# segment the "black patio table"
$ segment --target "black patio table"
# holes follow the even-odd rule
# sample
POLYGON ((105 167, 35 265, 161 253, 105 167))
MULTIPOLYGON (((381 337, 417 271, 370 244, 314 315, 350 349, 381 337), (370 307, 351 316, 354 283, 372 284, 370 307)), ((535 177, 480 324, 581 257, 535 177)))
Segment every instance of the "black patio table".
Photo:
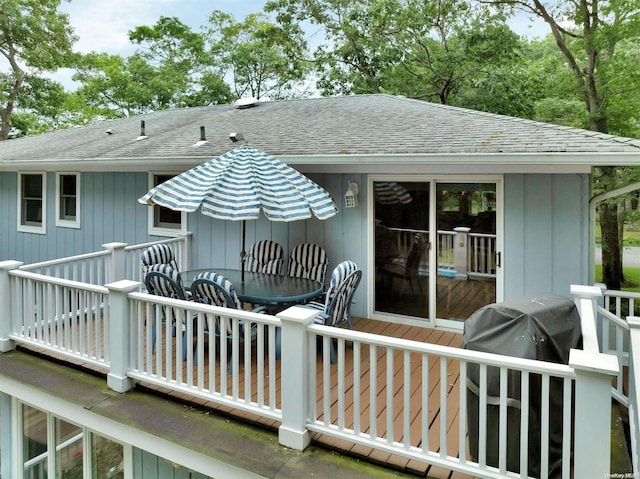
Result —
POLYGON ((209 271, 222 275, 233 284, 239 298, 243 302, 254 304, 278 307, 282 307, 292 304, 306 303, 322 294, 324 286, 316 280, 277 274, 270 274, 244 271, 244 283, 241 279, 241 271, 233 269, 209 268, 180 271, 185 288, 189 289, 195 277, 200 273, 209 271))

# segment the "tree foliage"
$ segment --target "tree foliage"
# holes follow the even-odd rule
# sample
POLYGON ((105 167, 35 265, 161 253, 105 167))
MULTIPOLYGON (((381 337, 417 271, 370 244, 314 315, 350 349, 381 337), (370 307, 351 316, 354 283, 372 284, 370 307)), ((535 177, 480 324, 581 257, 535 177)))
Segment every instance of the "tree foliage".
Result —
POLYGON ((304 60, 306 45, 301 29, 294 25, 285 29, 273 23, 263 14, 248 14, 242 22, 236 22, 231 15, 216 10, 210 15, 207 30, 207 39, 210 45, 210 55, 218 60, 223 67, 237 97, 250 96, 259 99, 263 97, 278 99, 290 97, 300 93, 308 67, 304 60))
POLYGON ((0 140, 7 140, 11 131, 13 110, 19 106, 19 96, 22 90, 26 86, 33 90, 37 89, 36 75, 46 72, 54 71, 61 67, 70 66, 73 62, 72 48, 75 38, 66 15, 59 12, 60 0, 1 0, 0 5, 0 53, 9 64, 9 72, 0 76, 0 140))
POLYGON ((387 92, 448 103, 455 103, 454 96, 468 83, 483 77, 494 67, 514 59, 519 39, 506 25, 502 16, 480 5, 474 5, 462 0, 409 1, 405 0, 367 0, 356 2, 345 0, 271 0, 264 8, 277 12, 277 19, 286 26, 309 22, 322 28, 325 41, 315 49, 313 60, 319 77, 318 85, 323 94, 387 92))
POLYGON ((120 56, 94 52, 83 56, 73 78, 82 84, 78 91, 91 105, 106 116, 128 116, 162 109, 204 105, 229 102, 232 98, 231 92, 219 73, 219 69, 207 51, 204 37, 174 17, 161 17, 154 26, 139 26, 130 32, 130 40, 139 47, 134 54, 126 58, 120 56))

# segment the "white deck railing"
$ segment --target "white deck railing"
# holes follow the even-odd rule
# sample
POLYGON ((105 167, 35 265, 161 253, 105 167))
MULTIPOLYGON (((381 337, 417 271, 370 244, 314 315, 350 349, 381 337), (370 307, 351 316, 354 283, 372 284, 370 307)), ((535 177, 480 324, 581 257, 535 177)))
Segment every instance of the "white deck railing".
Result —
POLYGON ((186 270, 190 269, 190 241, 191 233, 185 233, 177 237, 153 242, 126 246, 124 248, 124 269, 123 276, 116 276, 115 279, 125 278, 136 281, 143 282, 143 276, 141 265, 141 256, 143 251, 151 245, 161 243, 169 245, 174 253, 179 270, 186 270))
POLYGON ((612 397, 622 405, 628 408, 631 445, 631 455, 635 474, 640 474, 640 405, 638 400, 640 389, 640 379, 637 375, 640 371, 640 316, 636 310, 640 304, 640 293, 621 291, 615 291, 603 289, 602 293, 603 299, 602 304, 597 306, 598 318, 598 332, 599 344, 603 352, 616 356, 621 367, 612 390, 612 397))
MULTIPOLYGON (((315 325, 313 310, 295 307, 273 316, 219 308, 139 293, 140 283, 124 279, 101 287, 19 270, 20 262, 0 262, 0 348, 6 352, 22 341, 77 359, 108 367, 107 382, 112 389, 123 392, 142 381, 281 422, 278 439, 286 446, 304 450, 314 431, 397 455, 481 477, 527 477, 508 470, 510 448, 518 446, 519 468, 524 471, 533 463, 539 464, 541 477, 546 477, 557 458, 553 457, 552 423, 561 423, 561 477, 569 479, 570 445, 574 442, 574 477, 603 477, 609 473, 611 377, 618 374, 617 357, 593 350, 598 344, 595 299, 579 290, 576 300, 582 314, 585 350, 572 350, 569 365, 547 363, 421 343, 315 325), (217 315, 229 319, 233 339, 229 342, 206 338, 205 332, 213 329, 209 319, 217 315), (512 388, 517 387, 521 394, 517 433, 510 428, 507 418, 512 418, 512 388), (338 364, 329 362, 329 341, 336 341, 338 364), (476 431, 475 455, 472 459, 467 442, 471 429, 476 431), (282 361, 275 358, 277 328, 281 329, 282 361), (477 386, 477 409, 468 409, 473 393, 472 380, 477 386), (353 356, 353 371, 344 369, 346 351, 353 356), (549 397, 552 390, 559 392, 562 405, 549 397), (497 391, 490 391, 490 377, 498 380, 497 391), (401 385, 396 382, 396 370, 401 371, 401 385), (240 340, 241 321, 247 336, 240 340), (249 337, 255 323, 256 341, 249 337), (523 451, 537 450, 532 458, 523 451), (551 420, 551 410, 561 415, 551 420), (420 428, 409 427, 417 419, 420 428), (255 390, 250 377, 257 377, 255 390), (316 339, 324 346, 317 351, 316 339), (572 402, 576 419, 572 422, 572 402)), ((629 404, 634 404, 638 379, 630 381, 629 404)), ((629 361, 632 367, 639 352, 631 348, 629 361)), ((637 408, 631 415, 637 440, 637 408)), ((630 334, 638 336, 637 328, 630 334)))
POLYGON ((129 350, 123 352, 130 357, 126 373, 128 377, 171 389, 220 404, 248 411, 273 419, 282 419, 276 396, 276 327, 281 323, 272 316, 211 306, 184 301, 161 298, 144 293, 132 293, 128 296, 129 350), (215 330, 216 317, 220 318, 220 324, 229 328, 221 337, 231 337, 229 341, 220 339, 215 330), (256 389, 252 389, 252 376, 256 377, 256 389), (252 369, 252 357, 256 358, 255 370, 252 369), (227 379, 231 371, 231 381, 227 379))
MULTIPOLYGON (((327 350, 330 338, 337 338, 338 365, 329 365, 328 354, 324 354, 321 395, 315 396, 316 384, 310 386, 312 411, 309 429, 384 451, 480 477, 527 477, 511 471, 535 469, 540 476, 546 478, 558 461, 562 462, 561 477, 570 478, 572 421, 571 417, 572 387, 575 376, 574 368, 564 365, 510 357, 344 330, 319 326, 309 326, 312 358, 315 356, 315 336, 319 337, 327 350), (467 426, 476 431, 476 458, 467 453, 467 426), (347 342, 353 349, 353 371, 347 371, 343 367, 347 342), (561 424, 561 441, 550 436, 551 426, 561 424), (499 380, 498 391, 489 392, 489 377, 499 380), (507 428, 507 419, 517 417, 516 430, 507 428), (331 382, 331 368, 338 368, 337 385, 331 382), (520 403, 516 408, 512 399, 515 390, 519 391, 520 403), (550 421, 550 410, 559 408, 559 416, 550 421), (478 375, 476 390, 470 377, 472 370, 478 375), (526 452, 529 446, 540 454, 520 454, 520 448, 526 452), (431 405, 432 391, 436 391, 437 402, 431 405), (347 411, 342 405, 352 403, 353 411, 347 411), (536 413, 529 414, 530 408, 537 408, 536 413), (549 451, 550 444, 558 450, 549 451), (411 426, 417 420, 420 427, 411 426), (560 398, 550 395, 550 390, 560 398)), ((310 378, 316 378, 315 361, 311 361, 310 378)))
POLYGON ((170 245, 175 255, 177 263, 180 269, 189 269, 190 259, 189 243, 191 233, 186 233, 175 238, 135 245, 128 245, 124 243, 109 243, 102 245, 105 249, 101 251, 62 258, 26 265, 21 265, 20 269, 44 275, 101 286, 114 281, 125 278, 142 282, 141 255, 146 248, 157 243, 164 243, 170 245))
POLYGON ((25 271, 29 271, 43 275, 96 285, 103 285, 114 279, 110 266, 110 261, 112 250, 106 249, 102 251, 79 255, 26 265, 19 267, 25 271))
POLYGON ((9 277, 10 305, 10 313, 7 317, 11 324, 9 338, 17 342, 27 343, 73 359, 78 359, 97 366, 106 367, 109 363, 109 330, 108 317, 104 308, 108 300, 108 291, 105 287, 42 275, 17 269, 9 277))

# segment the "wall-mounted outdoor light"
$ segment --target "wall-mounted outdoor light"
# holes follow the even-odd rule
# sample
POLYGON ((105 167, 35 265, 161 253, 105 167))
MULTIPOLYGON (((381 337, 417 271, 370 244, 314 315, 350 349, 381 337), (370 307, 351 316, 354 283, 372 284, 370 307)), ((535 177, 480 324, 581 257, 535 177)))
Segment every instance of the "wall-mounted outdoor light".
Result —
POLYGON ((350 181, 346 192, 344 197, 345 203, 345 208, 353 208, 358 206, 358 196, 359 190, 358 185, 355 181, 350 181))

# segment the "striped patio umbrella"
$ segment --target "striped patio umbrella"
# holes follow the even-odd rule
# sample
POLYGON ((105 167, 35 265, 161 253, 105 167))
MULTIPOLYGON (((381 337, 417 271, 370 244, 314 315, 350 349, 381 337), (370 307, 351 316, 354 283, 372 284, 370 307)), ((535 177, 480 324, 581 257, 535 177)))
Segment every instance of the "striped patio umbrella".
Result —
POLYGON ((153 188, 138 200, 142 204, 163 206, 175 211, 195 212, 199 207, 202 213, 217 219, 243 221, 241 263, 244 274, 246 220, 257 220, 262 212, 269 220, 286 222, 307 219, 313 216, 324 221, 338 213, 335 203, 327 191, 305 176, 273 156, 248 146, 242 146, 205 162, 153 188))
POLYGON ((374 185, 376 202, 383 204, 408 204, 412 202, 412 198, 409 192, 403 186, 396 182, 376 182, 374 185))

